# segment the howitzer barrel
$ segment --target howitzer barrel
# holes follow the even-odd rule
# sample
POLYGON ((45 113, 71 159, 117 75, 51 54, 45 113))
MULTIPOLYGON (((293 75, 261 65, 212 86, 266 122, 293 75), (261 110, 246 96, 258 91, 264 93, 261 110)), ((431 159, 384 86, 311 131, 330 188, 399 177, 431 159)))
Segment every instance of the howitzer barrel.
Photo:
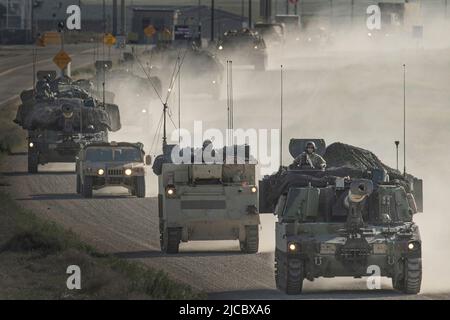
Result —
POLYGON ((363 227, 364 223, 363 217, 363 213, 365 201, 372 193, 374 189, 373 182, 370 180, 361 179, 353 182, 350 187, 349 195, 347 199, 349 206, 349 211, 347 219, 347 231, 353 233, 357 233, 359 229, 363 227))

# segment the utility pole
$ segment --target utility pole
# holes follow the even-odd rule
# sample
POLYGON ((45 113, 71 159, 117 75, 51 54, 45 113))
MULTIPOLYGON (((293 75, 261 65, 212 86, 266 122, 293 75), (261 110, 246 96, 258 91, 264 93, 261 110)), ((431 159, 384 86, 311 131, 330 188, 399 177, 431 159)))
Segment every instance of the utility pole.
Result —
POLYGON ((445 19, 449 18, 448 17, 448 0, 445 0, 445 19))
POLYGON ((121 0, 121 35, 125 36, 126 32, 126 26, 125 28, 126 18, 126 13, 125 0, 121 0))
POLYGON ((244 26, 245 18, 245 0, 241 0, 241 18, 242 22, 241 23, 242 27, 244 26))
POLYGON ((249 8, 248 7, 249 11, 249 26, 248 26, 250 30, 252 27, 252 14, 253 16, 252 7, 252 0, 249 0, 248 4, 249 8))
POLYGON ((289 0, 286 0, 286 15, 290 14, 289 13, 289 0))
POLYGON ((215 39, 215 1, 213 0, 211 0, 211 42, 213 43, 215 39))
POLYGON ((118 20, 118 0, 113 0, 113 29, 112 31, 114 36, 117 36, 118 32, 117 24, 118 20))
POLYGON ((351 0, 351 25, 353 25, 354 21, 354 0, 351 0))

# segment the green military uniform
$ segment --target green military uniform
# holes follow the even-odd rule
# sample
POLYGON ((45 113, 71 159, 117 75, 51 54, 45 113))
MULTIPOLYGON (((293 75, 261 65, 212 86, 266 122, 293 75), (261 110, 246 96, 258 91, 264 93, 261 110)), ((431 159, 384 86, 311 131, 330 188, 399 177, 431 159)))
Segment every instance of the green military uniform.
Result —
POLYGON ((326 168, 326 162, 323 157, 315 153, 310 154, 306 152, 304 152, 294 160, 294 167, 305 168, 309 168, 321 170, 326 168))

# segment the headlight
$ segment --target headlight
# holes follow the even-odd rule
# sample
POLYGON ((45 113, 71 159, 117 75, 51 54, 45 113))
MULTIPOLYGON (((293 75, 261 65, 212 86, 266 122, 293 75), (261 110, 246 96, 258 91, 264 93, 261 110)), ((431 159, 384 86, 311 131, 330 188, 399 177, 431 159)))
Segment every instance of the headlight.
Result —
POLYGON ((257 50, 258 48, 257 44, 255 47, 254 45, 254 49, 257 50))
POLYGON ((372 35, 372 33, 369 32, 368 35, 370 38, 372 35))
POLYGON ((167 197, 172 198, 176 196, 176 188, 173 186, 169 186, 168 188, 167 186, 166 193, 167 197))
POLYGON ((125 172, 126 177, 127 176, 131 176, 132 174, 132 170, 130 169, 126 169, 125 172))
POLYGON ((34 147, 34 143, 32 142, 30 142, 29 145, 30 148, 33 148, 34 147))
POLYGON ((99 176, 103 176, 105 173, 106 172, 102 169, 99 169, 97 173, 98 173, 99 176))
POLYGON ((223 46, 219 46, 218 48, 219 50, 223 50, 223 46))
POLYGON ((218 83, 214 80, 211 82, 214 84, 218 83))
POLYGON ((251 190, 252 193, 257 193, 258 190, 257 187, 252 187, 251 190))
POLYGON ((298 245, 295 243, 290 243, 288 247, 290 252, 294 252, 298 250, 298 245))
POLYGON ((144 108, 142 111, 143 114, 146 114, 147 112, 146 108, 145 110, 144 108))
POLYGON ((408 251, 415 251, 420 250, 420 246, 421 246, 420 242, 414 241, 410 242, 409 241, 407 248, 408 246, 408 251))

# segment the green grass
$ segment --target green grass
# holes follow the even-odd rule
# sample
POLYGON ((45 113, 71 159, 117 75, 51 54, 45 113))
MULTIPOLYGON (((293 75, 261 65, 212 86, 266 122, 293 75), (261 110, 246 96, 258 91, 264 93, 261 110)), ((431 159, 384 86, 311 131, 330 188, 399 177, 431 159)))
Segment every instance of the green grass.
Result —
POLYGON ((172 280, 163 272, 148 267, 140 263, 126 261, 113 256, 98 253, 95 249, 81 241, 73 232, 65 230, 56 224, 42 219, 30 212, 19 207, 7 194, 0 192, 0 299, 177 299, 204 299, 205 295, 195 291, 188 286, 179 283, 172 280), (69 291, 66 286, 67 277, 66 270, 69 265, 76 265, 81 268, 82 290, 78 291, 69 291))

